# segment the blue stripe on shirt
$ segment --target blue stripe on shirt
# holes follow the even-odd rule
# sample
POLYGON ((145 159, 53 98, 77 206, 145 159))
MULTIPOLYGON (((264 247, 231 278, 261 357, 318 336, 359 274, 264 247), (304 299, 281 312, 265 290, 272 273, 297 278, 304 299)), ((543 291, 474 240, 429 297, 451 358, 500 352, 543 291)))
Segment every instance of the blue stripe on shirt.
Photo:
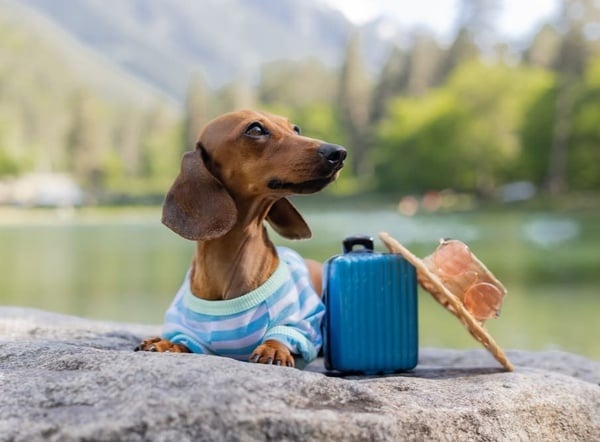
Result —
POLYGON ((306 362, 310 362, 316 355, 322 344, 321 323, 324 312, 324 305, 310 284, 309 273, 303 259, 291 249, 280 247, 278 251, 280 263, 276 271, 262 286, 246 295, 233 300, 219 301, 208 301, 197 298, 190 291, 189 273, 166 314, 163 337, 177 343, 185 344, 192 352, 215 354, 242 359, 246 359, 255 347, 270 338, 276 339, 286 345, 293 353, 302 355, 306 362))

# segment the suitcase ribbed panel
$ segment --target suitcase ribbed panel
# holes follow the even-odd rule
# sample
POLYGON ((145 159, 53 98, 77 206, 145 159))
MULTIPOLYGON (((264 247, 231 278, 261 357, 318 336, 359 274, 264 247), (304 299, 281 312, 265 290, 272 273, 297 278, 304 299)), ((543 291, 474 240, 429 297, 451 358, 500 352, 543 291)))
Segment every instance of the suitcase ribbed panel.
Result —
POLYGON ((388 254, 353 252, 332 258, 326 265, 325 298, 327 309, 325 324, 325 355, 327 368, 340 371, 358 371, 368 373, 389 372, 412 369, 417 363, 418 353, 417 298, 416 273, 414 267, 398 255, 388 254))

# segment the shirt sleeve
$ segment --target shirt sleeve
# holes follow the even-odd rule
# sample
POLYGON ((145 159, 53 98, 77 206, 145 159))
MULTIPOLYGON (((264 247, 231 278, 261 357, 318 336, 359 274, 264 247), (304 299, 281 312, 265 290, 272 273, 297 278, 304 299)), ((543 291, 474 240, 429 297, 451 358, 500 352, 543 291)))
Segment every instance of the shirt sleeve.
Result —
POLYGON ((308 270, 304 261, 297 253, 285 248, 278 248, 279 256, 287 263, 291 276, 291 286, 287 295, 285 307, 280 308, 281 312, 279 320, 275 320, 265 335, 263 340, 274 339, 286 345, 292 353, 300 355, 307 364, 316 358, 323 342, 321 327, 322 321, 325 311, 325 307, 318 295, 311 285, 308 270))
POLYGON ((209 353, 200 340, 195 338, 196 334, 193 327, 186 323, 186 313, 183 301, 184 293, 190 290, 190 270, 188 270, 181 286, 165 315, 165 319, 162 332, 161 337, 175 344, 181 344, 187 347, 191 352, 201 354, 207 354, 209 353))

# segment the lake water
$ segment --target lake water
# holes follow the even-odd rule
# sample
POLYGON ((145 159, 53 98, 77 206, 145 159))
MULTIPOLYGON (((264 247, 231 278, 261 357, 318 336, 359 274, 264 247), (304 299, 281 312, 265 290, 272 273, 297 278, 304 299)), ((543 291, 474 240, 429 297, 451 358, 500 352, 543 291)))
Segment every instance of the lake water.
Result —
MULTIPOLYGON (((357 234, 377 235, 378 231, 387 231, 420 257, 434 250, 440 237, 450 237, 466 241, 473 251, 509 289, 500 318, 486 322, 486 327, 502 347, 512 349, 561 349, 600 359, 600 219, 598 211, 535 213, 512 210, 403 217, 390 208, 377 208, 364 212, 345 208, 334 211, 334 206, 301 209, 313 231, 313 239, 299 242, 284 241, 272 233, 275 243, 291 246, 307 257, 324 260, 340 252, 342 238, 357 234)), ((160 224, 160 208, 142 209, 81 210, 73 213, 47 210, 29 212, 4 208, 0 212, 0 304, 32 307, 93 318, 152 324, 159 324, 189 265, 194 244, 179 237, 160 224)), ((455 348, 480 348, 463 327, 425 292, 419 293, 419 345, 455 348)), ((377 241, 377 248, 383 251, 383 246, 377 241)))

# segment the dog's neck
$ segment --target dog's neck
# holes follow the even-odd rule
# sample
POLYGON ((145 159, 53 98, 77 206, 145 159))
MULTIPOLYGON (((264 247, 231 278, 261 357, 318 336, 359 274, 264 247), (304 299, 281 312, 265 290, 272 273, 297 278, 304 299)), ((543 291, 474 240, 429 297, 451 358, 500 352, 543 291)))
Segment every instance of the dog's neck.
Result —
POLYGON ((248 293, 263 284, 277 268, 279 262, 275 248, 269 238, 263 222, 270 207, 271 203, 249 204, 245 207, 238 202, 239 217, 233 228, 225 235, 215 239, 197 242, 191 273, 191 289, 193 294, 200 298, 208 300, 218 300, 233 299, 248 293))

